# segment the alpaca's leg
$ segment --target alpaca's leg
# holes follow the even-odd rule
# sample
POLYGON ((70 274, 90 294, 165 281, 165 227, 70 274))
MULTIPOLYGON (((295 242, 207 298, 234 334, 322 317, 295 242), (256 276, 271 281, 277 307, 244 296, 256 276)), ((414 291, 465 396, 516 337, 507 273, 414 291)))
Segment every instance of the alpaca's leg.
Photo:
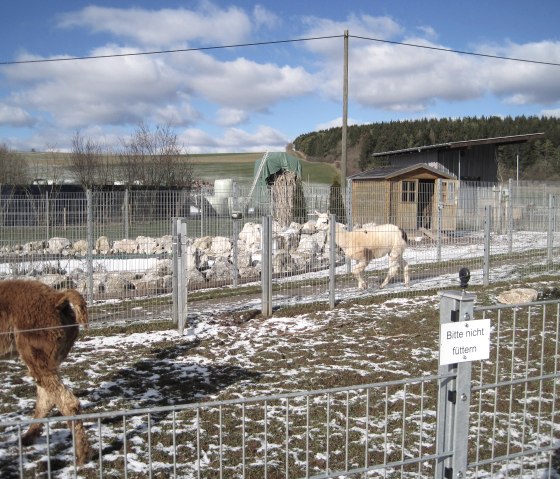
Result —
POLYGON ((409 287, 409 267, 408 262, 405 261, 401 255, 400 262, 401 266, 403 270, 404 278, 404 282, 405 286, 409 287))
MULTIPOLYGON (((37 419, 45 418, 51 411, 55 404, 50 398, 49 394, 45 389, 38 385, 37 386, 37 394, 34 418, 37 419)), ((33 444, 42 431, 43 425, 42 423, 33 423, 22 437, 22 445, 27 446, 33 444)))
POLYGON ((384 288, 389 282, 389 281, 395 277, 398 271, 399 266, 399 262, 397 258, 395 258, 390 255, 389 256, 389 266, 387 275, 385 279, 381 285, 380 288, 384 288))
POLYGON ((364 261, 360 261, 355 267, 353 272, 358 282, 358 289, 365 289, 368 287, 367 283, 364 279, 362 274, 365 269, 368 263, 364 261))
MULTIPOLYGON (((59 410, 63 416, 75 416, 79 414, 81 410, 79 401, 72 392, 72 391, 65 387, 58 375, 50 374, 41 378, 40 383, 49 395, 51 400, 59 410)), ((84 464, 89 459, 90 448, 85 429, 81 420, 69 421, 68 426, 71 430, 73 425, 76 450, 76 457, 78 465, 84 464)))

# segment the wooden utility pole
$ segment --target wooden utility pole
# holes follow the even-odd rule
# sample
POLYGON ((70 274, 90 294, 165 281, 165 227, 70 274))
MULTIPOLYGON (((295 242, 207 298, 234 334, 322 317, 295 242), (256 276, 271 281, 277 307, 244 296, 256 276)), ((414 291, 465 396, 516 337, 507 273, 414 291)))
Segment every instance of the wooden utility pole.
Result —
POLYGON ((346 187, 347 165, 347 127, 348 105, 348 44, 349 34, 348 30, 345 30, 344 35, 344 54, 343 77, 343 105, 342 126, 341 171, 341 187, 342 199, 346 206, 346 187))

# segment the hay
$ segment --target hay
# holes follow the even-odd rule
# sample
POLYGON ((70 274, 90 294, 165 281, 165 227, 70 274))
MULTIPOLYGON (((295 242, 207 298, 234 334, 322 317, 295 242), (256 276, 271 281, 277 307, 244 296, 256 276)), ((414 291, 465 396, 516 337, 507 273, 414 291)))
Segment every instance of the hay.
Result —
POLYGON ((305 201, 301 179, 297 176, 295 172, 285 170, 276 175, 271 187, 272 209, 272 216, 278 222, 281 227, 288 227, 292 221, 301 223, 305 221, 306 215, 305 201))

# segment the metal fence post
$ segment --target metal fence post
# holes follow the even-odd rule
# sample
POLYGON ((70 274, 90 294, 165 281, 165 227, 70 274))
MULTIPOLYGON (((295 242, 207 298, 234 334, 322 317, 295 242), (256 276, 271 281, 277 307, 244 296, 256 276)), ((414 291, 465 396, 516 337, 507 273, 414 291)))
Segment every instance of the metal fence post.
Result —
POLYGON ((261 310, 262 314, 266 319, 272 315, 272 215, 268 215, 262 217, 262 236, 261 234, 262 248, 261 275, 262 289, 262 305, 261 310))
POLYGON ((484 247, 483 270, 483 286, 488 286, 489 284, 490 254, 491 232, 492 210, 490 206, 485 206, 484 227, 484 247))
POLYGON ((550 194, 549 197, 548 218, 547 239, 547 265, 549 268, 552 264, 553 256, 553 246, 554 228, 555 206, 555 199, 554 195, 550 194))
MULTIPOLYGON (((176 217, 172 219, 172 264, 173 268, 172 283, 172 316, 173 324, 177 326, 179 334, 184 334, 185 325, 187 322, 187 292, 188 283, 187 272, 187 257, 186 252, 187 230, 187 224, 185 218, 176 217)), ((187 332, 190 334, 190 327, 187 332)))
POLYGON ((126 188, 124 194, 123 206, 124 228, 124 238, 127 239, 129 238, 129 192, 128 188, 126 188))
POLYGON ((93 293, 94 289, 93 272, 93 248, 94 244, 93 233, 93 206, 92 191, 88 189, 86 193, 87 221, 87 287, 88 305, 93 306, 93 293))
POLYGON ((336 229, 336 214, 330 214, 329 221, 329 305, 330 309, 334 309, 336 299, 335 295, 336 287, 335 282, 336 274, 336 243, 335 239, 336 229))
POLYGON ((50 209, 49 200, 49 194, 47 190, 45 193, 45 212, 46 232, 46 236, 45 241, 48 242, 50 237, 50 220, 49 213, 50 209))
MULTIPOLYGON (((348 232, 353 230, 353 217, 351 209, 351 205, 352 201, 351 199, 352 191, 352 181, 348 178, 347 183, 345 198, 346 208, 346 223, 348 232)), ((345 255, 346 269, 347 274, 352 274, 352 261, 349 257, 345 255)))
POLYGON ((178 232, 179 218, 173 216, 171 225, 172 231, 172 319, 174 326, 178 326, 178 286, 179 264, 178 256, 179 254, 179 243, 178 232))
MULTIPOLYGON (((472 365, 471 361, 439 366, 439 374, 447 376, 440 379, 437 418, 436 449, 438 457, 436 477, 441 479, 448 478, 463 478, 467 467, 468 455, 469 410, 471 397, 471 377, 472 365)), ((447 291, 441 293, 440 306, 440 325, 445 323, 467 321, 473 318, 473 307, 476 296, 462 291, 447 291)))
POLYGON ((237 182, 233 182, 232 193, 233 194, 231 215, 233 224, 232 227, 232 245, 233 249, 232 253, 233 271, 233 286, 234 288, 238 287, 239 272, 238 255, 238 247, 240 223, 242 217, 242 213, 239 207, 239 195, 237 182))
POLYGON ((514 201, 513 186, 513 181, 510 177, 508 187, 508 252, 512 254, 513 248, 513 231, 514 227, 513 210, 514 212, 513 205, 514 201))
POLYGON ((442 257, 441 255, 442 243, 442 232, 443 210, 443 193, 442 189, 443 187, 443 183, 441 179, 437 180, 437 189, 438 193, 437 204, 437 212, 438 216, 437 227, 437 238, 436 243, 437 257, 437 261, 440 262, 442 257))
POLYGON ((233 219, 232 245, 233 249, 232 253, 233 273, 233 287, 236 288, 238 287, 239 272, 238 259, 238 252, 239 230, 239 219, 233 219))

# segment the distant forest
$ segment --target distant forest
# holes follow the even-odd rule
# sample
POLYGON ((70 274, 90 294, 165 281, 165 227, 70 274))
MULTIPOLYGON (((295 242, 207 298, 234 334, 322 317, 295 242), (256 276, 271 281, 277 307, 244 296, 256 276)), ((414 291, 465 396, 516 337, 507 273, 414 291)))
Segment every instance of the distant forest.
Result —
MULTIPOLYGON (((347 172, 350 174, 380 166, 379 160, 372 157, 372 153, 389 151, 449 142, 544 132, 544 139, 519 145, 519 163, 520 179, 533 180, 560 180, 560 119, 548 117, 522 116, 518 117, 467 117, 460 119, 425 119, 410 121, 399 121, 347 126, 347 172)), ((339 168, 341 153, 341 127, 303 134, 297 137, 293 145, 295 150, 303 154, 308 160, 335 163, 339 168)), ((518 149, 517 145, 499 147, 499 172, 502 180, 515 177, 518 149)))

